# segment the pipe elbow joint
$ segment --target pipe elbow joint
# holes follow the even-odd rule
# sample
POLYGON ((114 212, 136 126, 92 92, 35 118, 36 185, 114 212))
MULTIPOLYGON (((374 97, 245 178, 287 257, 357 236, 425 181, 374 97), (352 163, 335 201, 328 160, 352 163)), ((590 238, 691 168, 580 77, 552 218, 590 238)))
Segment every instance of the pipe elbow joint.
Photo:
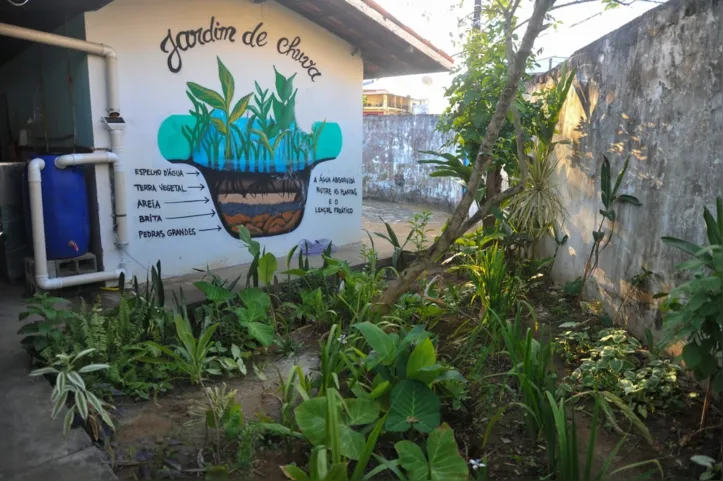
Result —
POLYGON ((117 54, 115 50, 111 47, 107 45, 103 44, 102 45, 102 55, 106 58, 110 58, 117 59, 117 54))
POLYGON ((41 172, 45 167, 45 161, 39 158, 35 158, 29 162, 28 167, 28 182, 42 182, 41 172))

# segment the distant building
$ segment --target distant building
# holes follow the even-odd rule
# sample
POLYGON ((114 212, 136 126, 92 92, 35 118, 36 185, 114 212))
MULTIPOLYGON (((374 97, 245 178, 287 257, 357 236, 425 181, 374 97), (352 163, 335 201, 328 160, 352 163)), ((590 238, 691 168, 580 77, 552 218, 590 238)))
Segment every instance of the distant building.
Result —
POLYGON ((405 96, 394 94, 382 89, 364 89, 364 107, 363 116, 376 115, 400 115, 423 114, 428 112, 428 100, 414 99, 409 96, 405 96))

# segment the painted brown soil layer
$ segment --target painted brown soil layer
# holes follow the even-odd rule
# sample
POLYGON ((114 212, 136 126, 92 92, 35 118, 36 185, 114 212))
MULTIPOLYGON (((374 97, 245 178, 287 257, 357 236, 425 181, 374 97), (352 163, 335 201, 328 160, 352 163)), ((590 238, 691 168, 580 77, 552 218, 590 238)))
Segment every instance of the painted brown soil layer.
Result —
POLYGON ((291 231, 298 226, 302 216, 303 210, 287 211, 277 215, 272 215, 265 213, 252 217, 242 214, 238 214, 232 215, 222 214, 225 224, 233 226, 231 231, 238 233, 238 225, 243 225, 248 228, 252 236, 276 235, 291 231))

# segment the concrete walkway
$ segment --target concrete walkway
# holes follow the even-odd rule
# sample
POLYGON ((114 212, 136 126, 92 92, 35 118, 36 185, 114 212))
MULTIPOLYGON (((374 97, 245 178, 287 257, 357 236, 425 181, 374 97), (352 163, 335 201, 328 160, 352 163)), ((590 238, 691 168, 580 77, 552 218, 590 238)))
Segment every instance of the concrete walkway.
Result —
POLYGON ((50 399, 51 387, 44 378, 29 378, 30 358, 21 346, 19 337, 16 333, 21 325, 18 321, 18 314, 24 311, 21 288, 0 284, 0 480, 35 481, 106 481, 117 479, 103 457, 102 452, 93 446, 87 433, 80 429, 74 429, 65 438, 62 433, 62 414, 53 422, 50 418, 51 408, 50 399))

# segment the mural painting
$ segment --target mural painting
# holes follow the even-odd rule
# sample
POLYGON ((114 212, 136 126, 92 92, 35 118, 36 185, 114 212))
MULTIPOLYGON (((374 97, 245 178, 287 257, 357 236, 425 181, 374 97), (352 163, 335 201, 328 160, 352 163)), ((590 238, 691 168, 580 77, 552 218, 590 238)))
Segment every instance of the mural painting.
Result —
POLYGON ((312 170, 319 163, 336 159, 342 149, 342 133, 338 124, 321 120, 314 123, 307 132, 297 126, 295 111, 298 89, 293 87, 296 74, 287 77, 275 69, 275 83, 273 91, 254 82, 256 91, 240 97, 236 96, 235 79, 221 59, 217 57, 220 91, 188 81, 186 94, 190 101, 188 114, 171 115, 162 124, 158 133, 158 143, 162 156, 171 163, 192 165, 204 176, 217 212, 225 229, 231 236, 238 237, 238 225, 246 226, 254 237, 265 237, 289 233, 299 226, 305 211, 312 170))

